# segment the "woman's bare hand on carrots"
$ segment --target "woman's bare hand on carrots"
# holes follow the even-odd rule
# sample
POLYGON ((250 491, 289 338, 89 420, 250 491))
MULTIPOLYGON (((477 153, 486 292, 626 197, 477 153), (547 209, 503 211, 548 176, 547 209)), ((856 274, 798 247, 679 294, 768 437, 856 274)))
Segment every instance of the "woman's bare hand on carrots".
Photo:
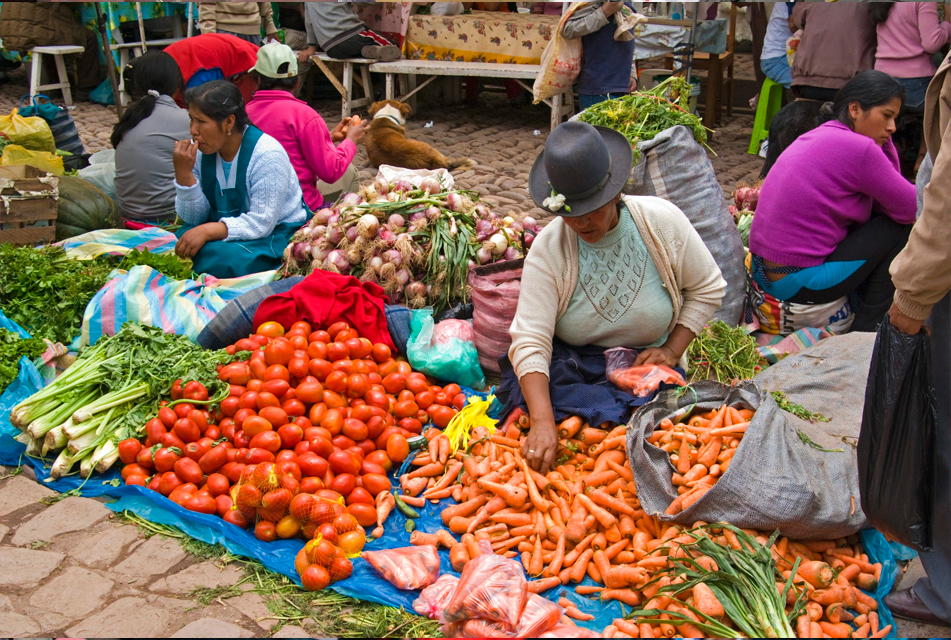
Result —
POLYGON ((532 422, 529 434, 522 447, 522 454, 534 470, 545 475, 553 467, 558 445, 558 431, 554 421, 536 420, 532 422))
POLYGON ((662 345, 661 347, 655 347, 642 350, 635 361, 634 366, 654 364, 652 365, 665 365, 672 368, 677 366, 679 359, 671 349, 662 345))

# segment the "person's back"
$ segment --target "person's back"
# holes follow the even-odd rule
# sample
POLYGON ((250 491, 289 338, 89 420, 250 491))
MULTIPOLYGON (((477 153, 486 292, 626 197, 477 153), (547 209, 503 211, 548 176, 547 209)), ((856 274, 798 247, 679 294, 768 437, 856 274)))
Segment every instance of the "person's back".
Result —
MULTIPOLYGON (((937 68, 933 59, 934 54, 951 39, 951 22, 938 20, 937 4, 933 2, 896 2, 892 3, 876 3, 876 5, 892 5, 887 11, 887 19, 877 25, 878 47, 876 53, 875 69, 885 72, 897 78, 921 78, 933 76, 937 68)), ((877 10, 886 10, 884 6, 877 10)))
POLYGON ((237 37, 226 34, 209 33, 195 36, 178 41, 166 47, 164 51, 173 57, 179 65, 186 87, 190 88, 192 77, 200 70, 220 69, 222 78, 226 79, 236 74, 246 72, 255 65, 258 47, 237 37))
POLYGON ((172 155, 176 141, 190 138, 188 113, 176 105, 174 97, 182 89, 182 80, 176 62, 167 53, 153 49, 133 62, 131 92, 142 97, 127 109, 113 133, 112 141, 116 151, 116 167, 115 188, 119 207, 123 217, 142 222, 152 223, 175 219, 175 193, 172 155))
POLYGON ((826 100, 832 100, 834 93, 860 72, 873 68, 876 39, 874 27, 869 19, 866 4, 849 2, 821 3, 796 3, 793 13, 793 20, 804 30, 791 69, 793 91, 799 93, 798 97, 826 100))

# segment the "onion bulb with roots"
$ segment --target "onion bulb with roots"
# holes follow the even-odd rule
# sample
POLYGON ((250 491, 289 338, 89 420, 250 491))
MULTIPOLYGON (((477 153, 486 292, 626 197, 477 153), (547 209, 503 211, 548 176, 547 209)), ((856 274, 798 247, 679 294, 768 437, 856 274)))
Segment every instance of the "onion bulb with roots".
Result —
POLYGON ((489 249, 493 256, 501 256, 508 247, 508 240, 503 233, 499 232, 492 235, 483 246, 489 249))
POLYGON ((290 248, 290 256, 297 262, 309 261, 311 257, 310 244, 305 242, 296 242, 290 248))
POLYGON ((398 250, 394 249, 389 249, 384 252, 381 259, 385 262, 393 264, 394 266, 398 268, 402 266, 403 260, 402 254, 398 250))
POLYGON ((402 286, 406 286, 410 281, 412 279, 412 275, 410 271, 404 267, 398 269, 395 275, 396 278, 402 286))
POLYGON ((377 177, 373 184, 373 186, 376 192, 381 195, 387 194, 391 189, 390 183, 381 177, 377 177))
POLYGON ((340 202, 341 208, 353 207, 358 205, 362 203, 362 199, 360 195, 356 193, 347 193, 340 202))
POLYGON ((476 229, 477 239, 479 242, 483 242, 489 238, 495 231, 495 227, 490 221, 483 219, 479 219, 476 223, 476 229))
POLYGON ((398 179, 391 187, 391 191, 402 192, 412 191, 414 187, 410 181, 403 179, 398 179))
POLYGON ((295 234, 293 238, 295 240, 306 240, 313 234, 316 227, 312 227, 308 225, 305 225, 298 230, 295 234))
POLYGON ((344 230, 338 226, 334 225, 335 226, 329 226, 327 232, 325 236, 332 245, 337 245, 344 239, 345 235, 344 230))
POLYGON ((425 210, 425 215, 428 220, 433 220, 442 214, 442 210, 435 206, 430 206, 425 210))
POLYGON ((412 281, 404 287, 404 294, 407 300, 407 304, 410 308, 417 309, 425 307, 427 302, 426 297, 426 285, 418 281, 412 281))
POLYGON ((400 194, 396 192, 389 192, 384 198, 386 202, 396 202, 401 200, 400 194))
POLYGON ((345 236, 349 242, 353 242, 357 239, 358 235, 358 229, 356 226, 352 226, 346 229, 345 236))
POLYGON ((503 254, 503 260, 513 260, 517 259, 521 257, 519 251, 514 247, 508 246, 503 254))
POLYGON ((426 219, 426 214, 422 211, 418 211, 418 212, 411 214, 409 219, 410 223, 416 222, 421 219, 426 219))
POLYGON ((368 263, 369 270, 371 270, 375 273, 379 275, 380 274, 380 270, 384 264, 383 258, 379 256, 373 256, 368 263))
POLYGON ((453 212, 462 212, 465 207, 465 200, 462 195, 456 192, 450 192, 446 198, 446 206, 453 212))
POLYGON ((313 238, 320 238, 326 234, 327 228, 325 225, 317 225, 310 229, 310 233, 307 235, 313 236, 313 238))
POLYGON ((405 220, 403 216, 399 214, 391 214, 388 219, 388 224, 390 225, 391 229, 396 228, 401 228, 405 226, 405 220))
POLYGON ((502 220, 503 225, 507 227, 512 225, 515 221, 513 217, 509 215, 506 215, 502 220))
POLYGON ((475 213, 481 218, 488 218, 490 212, 488 208, 482 203, 477 203, 475 206, 475 213))
POLYGON ((311 256, 314 260, 323 261, 328 257, 332 249, 332 247, 325 238, 311 245, 311 256))
POLYGON ((483 265, 487 264, 492 261, 493 256, 492 252, 486 247, 482 246, 477 250, 476 255, 479 264, 483 265))
POLYGON ((339 250, 332 250, 326 259, 323 264, 323 269, 332 273, 345 274, 349 273, 350 267, 351 265, 344 252, 339 250))
POLYGON ((421 180, 419 187, 419 189, 427 194, 439 193, 442 189, 440 182, 436 178, 430 177, 426 177, 421 180))
POLYGON ((526 233, 525 236, 524 242, 526 249, 531 247, 537 234, 533 233, 526 233))
POLYGON ((379 220, 374 214, 366 214, 361 216, 355 227, 355 233, 361 237, 367 239, 373 238, 377 235, 380 225, 379 220))
POLYGON ((384 243, 388 246, 393 245, 397 239, 397 235, 388 229, 381 228, 378 233, 378 238, 384 243))
POLYGON ((326 225, 330 219, 335 213, 332 208, 322 208, 317 211, 314 215, 313 220, 317 225, 326 225))

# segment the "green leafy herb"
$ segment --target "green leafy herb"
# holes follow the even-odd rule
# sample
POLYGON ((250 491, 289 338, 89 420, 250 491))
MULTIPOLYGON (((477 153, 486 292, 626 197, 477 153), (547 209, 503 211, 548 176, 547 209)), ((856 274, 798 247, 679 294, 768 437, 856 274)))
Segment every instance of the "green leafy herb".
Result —
POLYGON ((128 270, 135 266, 142 265, 148 266, 170 278, 176 280, 194 279, 195 275, 192 269, 192 264, 190 260, 182 260, 173 253, 155 254, 148 250, 140 251, 133 249, 130 253, 126 254, 118 265, 119 269, 128 270))
POLYGON ((0 328, 0 394, 18 376, 20 359, 24 356, 31 360, 42 354, 47 348, 45 343, 42 339, 36 338, 25 339, 10 331, 0 328))
POLYGON ((708 131, 697 116, 688 111, 689 99, 691 88, 684 78, 674 75, 649 91, 637 92, 591 106, 580 115, 579 119, 595 126, 602 126, 616 130, 625 136, 631 144, 634 151, 633 162, 636 163, 640 155, 636 145, 640 141, 653 139, 658 133, 676 125, 684 125, 692 131, 697 142, 712 152, 706 143, 708 131))
POLYGON ((691 381, 702 379, 714 379, 720 382, 749 379, 753 378, 762 368, 762 359, 755 341, 743 327, 731 327, 718 319, 712 321, 689 346, 687 351, 688 363, 688 376, 691 381))
POLYGON ((815 442, 806 434, 802 430, 797 430, 797 434, 801 441, 805 444, 819 451, 824 452, 844 452, 844 449, 827 449, 822 447, 815 442))
POLYGON ((785 393, 781 391, 771 391, 770 393, 776 402, 779 408, 811 423, 820 422, 830 422, 829 418, 820 413, 809 411, 804 407, 789 400, 785 393))

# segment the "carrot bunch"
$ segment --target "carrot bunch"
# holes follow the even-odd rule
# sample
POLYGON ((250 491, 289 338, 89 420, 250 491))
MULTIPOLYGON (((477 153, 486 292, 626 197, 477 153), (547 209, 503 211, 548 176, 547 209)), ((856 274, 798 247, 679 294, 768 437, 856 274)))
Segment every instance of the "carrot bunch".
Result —
POLYGON ((665 417, 647 439, 649 443, 659 447, 668 452, 677 471, 671 476, 679 495, 668 507, 665 513, 671 515, 677 514, 693 505, 709 491, 727 470, 755 412, 748 409, 735 409, 724 404, 717 410, 693 416, 684 422, 685 416, 675 423, 665 417))

